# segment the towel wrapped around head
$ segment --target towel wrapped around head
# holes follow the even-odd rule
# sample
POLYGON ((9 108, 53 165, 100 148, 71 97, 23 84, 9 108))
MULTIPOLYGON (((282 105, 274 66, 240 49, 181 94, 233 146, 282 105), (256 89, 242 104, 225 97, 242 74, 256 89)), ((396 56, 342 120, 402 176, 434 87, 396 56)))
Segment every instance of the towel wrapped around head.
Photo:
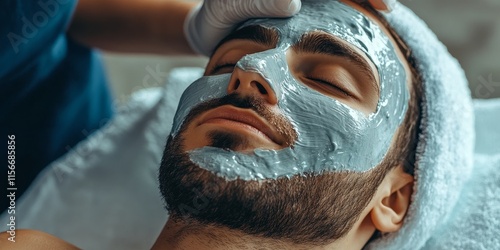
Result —
POLYGON ((417 69, 421 75, 424 92, 422 107, 421 131, 417 148, 417 157, 414 192, 411 205, 405 219, 403 227, 397 232, 369 244, 368 249, 420 249, 440 225, 447 220, 457 201, 465 182, 469 179, 473 165, 474 131, 473 110, 469 91, 465 74, 456 60, 449 53, 446 48, 424 22, 411 11, 401 4, 397 4, 393 11, 385 16, 389 23, 407 44, 414 55, 418 65, 417 69))
POLYGON ((391 25, 411 49, 418 64, 418 70, 421 75, 424 92, 422 104, 423 114, 417 152, 414 192, 410 206, 401 229, 369 243, 365 249, 500 249, 500 173, 500 129, 494 129, 500 120, 500 99, 487 101, 475 100, 473 106, 465 75, 459 64, 449 53, 423 21, 401 4, 397 5, 392 13, 384 15, 391 25))

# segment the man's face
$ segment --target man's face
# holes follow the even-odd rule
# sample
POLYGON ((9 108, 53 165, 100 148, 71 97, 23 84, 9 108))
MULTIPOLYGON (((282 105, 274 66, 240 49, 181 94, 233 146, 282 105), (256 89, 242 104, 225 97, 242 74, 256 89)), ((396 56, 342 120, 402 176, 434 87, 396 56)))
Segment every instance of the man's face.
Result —
POLYGON ((363 14, 348 6, 333 0, 304 1, 300 14, 288 19, 257 19, 246 22, 222 43, 211 58, 204 77, 194 82, 184 93, 174 120, 173 130, 166 146, 160 170, 160 188, 170 212, 176 216, 187 216, 201 222, 220 225, 267 237, 287 238, 295 242, 315 242, 332 240, 345 235, 369 201, 386 173, 376 166, 381 162, 389 149, 393 136, 405 116, 408 100, 405 69, 395 53, 394 45, 380 28, 363 14))
POLYGON ((407 108, 408 96, 405 70, 387 36, 371 20, 355 10, 339 2, 330 0, 307 2, 299 15, 289 19, 258 19, 247 22, 225 40, 212 57, 204 76, 185 91, 176 115, 173 134, 177 136, 183 124, 184 149, 189 152, 191 160, 202 167, 229 180, 240 179, 248 180, 273 179, 307 173, 319 173, 325 171, 366 171, 378 165, 388 152, 393 136, 403 119, 407 108), (207 106, 202 102, 224 97, 229 94, 253 99, 252 105, 261 109, 234 106, 230 103, 202 110, 194 117, 192 108, 207 106), (189 111, 191 120, 187 121, 189 111))

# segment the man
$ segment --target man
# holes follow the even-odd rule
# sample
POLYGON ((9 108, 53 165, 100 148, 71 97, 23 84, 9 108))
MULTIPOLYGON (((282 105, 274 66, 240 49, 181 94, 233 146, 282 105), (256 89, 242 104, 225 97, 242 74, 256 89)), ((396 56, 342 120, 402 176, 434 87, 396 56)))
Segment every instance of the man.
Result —
POLYGON ((321 1, 304 1, 301 13, 289 19, 249 21, 230 35, 218 46, 206 68, 205 76, 190 86, 184 93, 174 120, 174 127, 165 149, 160 171, 160 186, 170 217, 153 249, 274 249, 360 249, 374 236, 399 230, 402 225, 412 195, 414 161, 419 113, 420 83, 404 44, 375 13, 351 2, 321 1))

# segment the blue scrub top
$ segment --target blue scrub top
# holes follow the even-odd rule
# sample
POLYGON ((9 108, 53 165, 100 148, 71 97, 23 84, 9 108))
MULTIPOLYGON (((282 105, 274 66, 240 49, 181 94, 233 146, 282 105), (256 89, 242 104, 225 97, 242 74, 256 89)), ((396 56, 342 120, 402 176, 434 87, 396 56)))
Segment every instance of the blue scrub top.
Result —
MULTIPOLYGON (((65 33, 77 3, 77 0, 1 0, 0 5, 0 142, 3 146, 0 150, 2 166, 7 165, 8 153, 8 135, 15 135, 15 195, 17 200, 41 170, 53 161, 70 150, 75 145, 107 122, 113 113, 110 93, 105 80, 103 69, 98 54, 87 48, 71 40, 65 33)), ((7 168, 2 167, 1 173, 0 212, 9 206, 10 199, 5 199, 7 187, 11 187, 7 181, 7 168)))

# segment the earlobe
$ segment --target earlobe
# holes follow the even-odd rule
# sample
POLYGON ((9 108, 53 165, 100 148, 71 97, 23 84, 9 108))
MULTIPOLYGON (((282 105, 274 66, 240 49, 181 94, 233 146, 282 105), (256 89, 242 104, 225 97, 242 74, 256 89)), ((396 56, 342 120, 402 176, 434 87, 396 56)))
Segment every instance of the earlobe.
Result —
POLYGON ((379 188, 381 194, 375 197, 378 199, 370 213, 372 221, 376 229, 381 232, 393 232, 399 230, 402 226, 405 215, 410 203, 411 196, 413 191, 413 176, 403 172, 403 169, 397 170, 395 169, 388 174, 382 183, 379 188))

